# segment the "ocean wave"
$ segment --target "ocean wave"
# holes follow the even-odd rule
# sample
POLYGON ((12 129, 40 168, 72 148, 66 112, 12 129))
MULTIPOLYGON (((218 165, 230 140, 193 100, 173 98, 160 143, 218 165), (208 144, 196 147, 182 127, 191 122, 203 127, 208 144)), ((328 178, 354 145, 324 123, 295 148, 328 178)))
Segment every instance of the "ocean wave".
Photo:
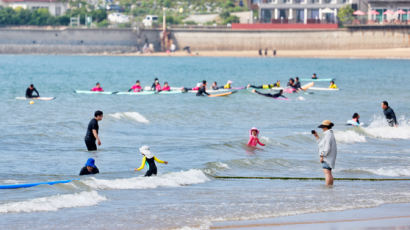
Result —
POLYGON ((162 175, 150 177, 144 177, 140 176, 136 177, 121 179, 108 180, 102 179, 97 179, 92 177, 81 182, 94 189, 151 189, 159 187, 177 187, 187 185, 203 183, 210 180, 201 170, 196 169, 192 169, 187 171, 175 172, 169 173, 162 175))
POLYGON ((365 128, 363 128, 364 132, 368 135, 376 138, 391 139, 410 139, 410 121, 405 118, 406 117, 402 117, 398 120, 399 124, 400 125, 396 128, 388 126, 387 122, 383 117, 379 116, 375 116, 369 126, 365 128))
POLYGON ((127 120, 135 121, 141 123, 148 124, 149 122, 149 120, 144 117, 144 116, 137 112, 119 112, 112 114, 108 114, 108 116, 114 118, 118 120, 126 119, 127 120))
POLYGON ((27 212, 52 211, 56 211, 63 208, 81 207, 88 206, 92 206, 98 204, 99 202, 107 200, 106 197, 99 195, 95 190, 90 192, 83 192, 72 194, 56 195, 47 197, 37 198, 25 201, 15 202, 8 203, 0 205, 0 213, 14 213, 27 212))
POLYGON ((344 143, 353 143, 362 142, 366 142, 366 137, 359 134, 351 130, 346 130, 348 131, 335 131, 335 137, 337 142, 344 143))
POLYGON ((382 168, 373 169, 369 168, 361 168, 357 169, 359 170, 373 174, 382 176, 397 177, 405 177, 410 176, 410 168, 392 167, 384 167, 382 168))

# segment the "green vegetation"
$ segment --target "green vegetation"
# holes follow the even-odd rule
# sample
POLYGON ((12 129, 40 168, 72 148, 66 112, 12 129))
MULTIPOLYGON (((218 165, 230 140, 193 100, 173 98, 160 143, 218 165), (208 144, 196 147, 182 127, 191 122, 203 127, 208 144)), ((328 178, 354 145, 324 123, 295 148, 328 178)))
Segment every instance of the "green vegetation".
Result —
POLYGON ((228 11, 224 12, 219 15, 220 17, 223 21, 222 25, 223 24, 234 23, 239 23, 240 20, 239 17, 232 15, 228 12, 226 12, 228 11))
POLYGON ((0 26, 13 25, 15 26, 26 25, 44 26, 48 25, 57 26, 64 25, 68 25, 70 21, 69 17, 65 16, 61 16, 57 17, 50 15, 47 9, 28 10, 21 8, 14 9, 10 8, 0 8, 0 26))
POLYGON ((345 24, 351 24, 354 19, 353 14, 354 10, 352 9, 350 5, 347 5, 339 9, 337 16, 339 21, 339 25, 342 26, 345 24))

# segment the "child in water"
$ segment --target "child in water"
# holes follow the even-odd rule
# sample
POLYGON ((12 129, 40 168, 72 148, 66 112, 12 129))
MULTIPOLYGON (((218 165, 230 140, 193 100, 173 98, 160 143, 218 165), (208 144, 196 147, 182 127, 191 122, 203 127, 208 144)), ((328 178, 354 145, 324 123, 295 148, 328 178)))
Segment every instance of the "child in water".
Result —
POLYGON ((136 167, 135 171, 139 171, 143 169, 146 163, 148 164, 149 168, 145 175, 147 177, 158 174, 157 173, 157 168, 155 162, 156 161, 159 163, 169 164, 168 163, 167 161, 163 161, 154 156, 150 150, 149 146, 143 145, 145 146, 140 147, 140 151, 143 156, 142 162, 140 167, 137 169, 136 167))
POLYGON ((258 137, 259 131, 257 128, 253 127, 250 131, 250 137, 248 142, 248 146, 256 147, 257 145, 258 144, 262 146, 264 146, 266 145, 260 142, 258 137))

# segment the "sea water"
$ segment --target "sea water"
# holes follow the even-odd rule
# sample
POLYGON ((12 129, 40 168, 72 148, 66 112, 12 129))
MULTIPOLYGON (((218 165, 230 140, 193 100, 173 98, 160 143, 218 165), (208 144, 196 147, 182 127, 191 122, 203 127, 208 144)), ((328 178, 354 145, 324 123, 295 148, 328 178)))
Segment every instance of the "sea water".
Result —
MULTIPOLYGON (((334 131, 339 146, 334 177, 377 178, 410 178, 410 93, 410 60, 396 60, 241 58, 165 57, 34 56, 2 55, 0 59, 0 157, 0 185, 72 179, 81 179, 70 183, 0 191, 0 223, 7 229, 77 229, 81 228, 106 229, 173 229, 208 228, 212 222, 269 218, 279 216, 373 207, 381 204, 410 202, 410 182, 336 181, 333 189, 326 188, 323 181, 241 180, 219 180, 212 176, 251 176, 322 177, 323 173, 318 161, 317 144, 309 131, 316 129, 322 120, 329 119, 335 124, 334 131), (193 93, 164 95, 102 95, 76 94, 73 90, 90 90, 98 81, 106 91, 126 91, 139 79, 143 86, 150 86, 156 76, 174 87, 192 87, 202 80, 217 81, 220 86, 231 79, 237 87, 253 84, 273 83, 280 79, 283 86, 289 77, 309 78, 315 72, 321 78, 335 78, 340 91, 315 91, 311 94, 286 95, 291 100, 281 101, 257 95, 244 90, 230 96, 217 98, 197 97, 193 93), (97 152, 87 152, 83 141, 87 126, 95 110, 103 110, 104 118, 99 124, 102 144, 97 152), (134 168, 139 167, 142 157, 138 150, 141 145, 148 145, 158 158, 168 161, 168 165, 158 164, 158 177, 143 178, 144 170, 134 173, 134 168), (33 104, 14 98, 24 96, 26 87, 32 82, 42 95, 57 97, 52 101, 37 101, 33 104), (399 128, 390 128, 384 119, 380 103, 386 99, 397 114, 400 124, 399 128), (260 140, 267 145, 254 150, 246 147, 251 126, 260 129, 260 140), (78 173, 89 157, 94 157, 101 174, 79 177, 78 173), (360 114, 364 127, 354 128, 344 125, 356 111, 360 114)), ((328 87, 328 82, 317 82, 315 87, 328 87)))

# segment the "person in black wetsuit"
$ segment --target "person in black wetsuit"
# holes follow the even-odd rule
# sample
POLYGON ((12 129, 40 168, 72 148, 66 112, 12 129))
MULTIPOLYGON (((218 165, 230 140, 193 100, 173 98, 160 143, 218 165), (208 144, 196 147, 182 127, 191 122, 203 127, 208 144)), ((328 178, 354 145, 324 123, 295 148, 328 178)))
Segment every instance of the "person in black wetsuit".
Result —
POLYGON ((154 82, 151 87, 151 90, 155 91, 154 90, 156 89, 156 85, 160 83, 159 82, 158 78, 156 78, 155 77, 154 82))
POLYGON ((86 163, 84 167, 81 170, 79 175, 82 176, 82 175, 97 174, 99 173, 99 170, 95 164, 95 160, 93 158, 89 158, 86 163))
POLYGON ((301 88, 301 84, 299 80, 299 77, 296 77, 295 80, 294 86, 296 89, 297 90, 304 90, 301 88))
POLYGON ((144 145, 139 149, 141 153, 144 157, 143 156, 142 162, 140 167, 135 169, 135 171, 139 171, 143 169, 144 168, 146 163, 148 164, 149 168, 145 175, 147 177, 158 174, 157 173, 157 168, 155 162, 156 161, 159 163, 168 164, 168 162, 167 161, 163 161, 154 156, 152 152, 150 150, 149 146, 144 145))
POLYGON ((397 127, 398 125, 398 124, 395 113, 394 113, 393 109, 390 108, 387 101, 383 101, 381 105, 384 114, 387 121, 389 125, 389 126, 393 127, 397 127))
POLYGON ((271 97, 276 99, 280 97, 286 98, 288 98, 283 95, 283 90, 281 90, 277 93, 276 94, 264 93, 259 92, 254 89, 254 90, 251 91, 260 95, 266 96, 267 97, 271 97))
POLYGON ((33 98, 40 97, 40 96, 38 92, 32 83, 27 89, 26 92, 26 98, 33 98), (33 97, 33 92, 36 92, 37 95, 34 95, 33 97))
POLYGON ((205 93, 205 95, 209 95, 206 91, 206 87, 207 83, 206 80, 203 80, 202 85, 198 90, 197 94, 195 95, 198 96, 204 96, 205 93))
POLYGON ((85 138, 85 143, 87 147, 88 151, 95 151, 97 150, 97 146, 95 142, 96 140, 98 145, 101 145, 101 142, 98 135, 99 129, 98 121, 101 121, 103 118, 103 112, 98 110, 98 111, 95 112, 94 117, 89 123, 88 126, 85 138))
POLYGON ((217 90, 221 88, 223 88, 223 86, 218 86, 216 81, 214 81, 211 87, 213 91, 214 90, 217 90))
POLYGON ((314 79, 318 79, 317 75, 315 74, 317 73, 313 73, 311 78, 314 79))

